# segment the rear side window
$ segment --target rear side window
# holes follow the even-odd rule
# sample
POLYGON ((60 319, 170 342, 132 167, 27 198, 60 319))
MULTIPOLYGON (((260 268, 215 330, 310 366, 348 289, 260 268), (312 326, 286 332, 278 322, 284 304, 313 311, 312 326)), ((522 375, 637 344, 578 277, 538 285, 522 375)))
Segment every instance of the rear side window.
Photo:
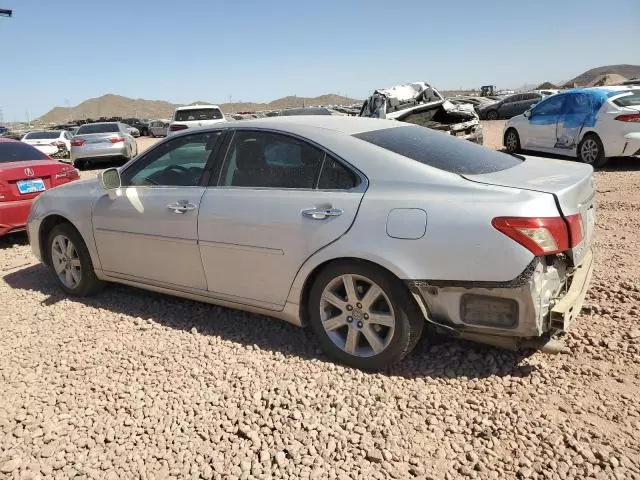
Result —
POLYGON ((81 126, 77 131, 77 135, 93 134, 100 133, 114 133, 119 132, 118 125, 114 123, 105 124, 101 124, 86 124, 81 126))
POLYGON ((629 94, 624 95, 613 100, 614 104, 621 107, 636 107, 640 106, 640 89, 636 90, 631 90, 629 94))
POLYGON ((356 187, 358 183, 357 178, 351 171, 337 161, 327 156, 325 160, 318 184, 318 189, 331 190, 346 190, 356 187))
POLYGON ((35 160, 48 160, 49 158, 39 150, 25 143, 19 142, 0 142, 0 163, 5 163, 35 160))
POLYGON ((201 109, 195 109, 177 110, 175 113, 175 121, 187 121, 210 120, 222 119, 223 117, 222 113, 219 109, 215 108, 205 108, 201 109))
POLYGON ((457 174, 482 174, 505 170, 520 164, 523 160, 517 157, 499 152, 447 135, 419 126, 403 126, 399 127, 370 131, 354 135, 355 137, 418 162, 438 169, 457 174))

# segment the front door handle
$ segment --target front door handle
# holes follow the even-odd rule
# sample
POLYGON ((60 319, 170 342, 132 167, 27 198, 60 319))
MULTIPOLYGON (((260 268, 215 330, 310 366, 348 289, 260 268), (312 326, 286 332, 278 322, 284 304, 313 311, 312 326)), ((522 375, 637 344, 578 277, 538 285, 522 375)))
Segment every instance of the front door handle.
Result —
POLYGON ((167 205, 168 210, 169 208, 174 213, 179 214, 183 214, 189 211, 195 210, 197 208, 196 205, 186 200, 181 200, 174 203, 167 205))
POLYGON ((302 214, 316 220, 322 220, 331 217, 335 217, 340 216, 343 212, 343 210, 335 208, 319 208, 316 207, 302 210, 302 214))

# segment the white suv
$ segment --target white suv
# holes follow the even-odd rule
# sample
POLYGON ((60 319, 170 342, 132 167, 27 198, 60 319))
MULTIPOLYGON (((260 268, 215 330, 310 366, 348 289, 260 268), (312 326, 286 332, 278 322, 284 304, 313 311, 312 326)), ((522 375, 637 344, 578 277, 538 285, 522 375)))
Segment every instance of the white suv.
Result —
POLYGON ((167 135, 169 136, 176 132, 192 128, 197 128, 209 126, 221 122, 227 122, 218 105, 191 105, 178 107, 175 111, 171 122, 168 129, 167 135))

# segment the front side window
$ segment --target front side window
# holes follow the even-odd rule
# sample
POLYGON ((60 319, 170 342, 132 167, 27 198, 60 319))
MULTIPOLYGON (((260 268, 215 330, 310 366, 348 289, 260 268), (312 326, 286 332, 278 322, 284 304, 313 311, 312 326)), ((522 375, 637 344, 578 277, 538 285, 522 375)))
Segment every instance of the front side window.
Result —
POLYGON ((209 132, 194 134, 178 138, 162 144, 132 164, 122 175, 122 182, 124 186, 199 186, 206 165, 222 132, 209 132))
POLYGON ((539 103, 534 109, 531 116, 553 116, 558 115, 561 113, 565 97, 564 95, 557 95, 549 98, 539 103))
POLYGON ((313 189, 317 183, 324 156, 324 152, 300 140, 283 135, 267 132, 243 131, 237 131, 234 136, 227 152, 220 182, 220 186, 296 189, 313 189))

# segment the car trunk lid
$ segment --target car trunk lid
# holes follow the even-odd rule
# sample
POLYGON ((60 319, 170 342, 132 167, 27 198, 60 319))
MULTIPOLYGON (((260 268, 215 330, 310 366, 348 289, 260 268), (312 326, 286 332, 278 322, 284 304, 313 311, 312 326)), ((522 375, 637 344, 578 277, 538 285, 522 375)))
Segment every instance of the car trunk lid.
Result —
POLYGON ((43 160, 39 161, 24 161, 0 163, 0 188, 3 197, 2 201, 21 200, 25 200, 33 198, 38 195, 41 191, 47 190, 57 185, 55 175, 64 170, 72 169, 74 168, 55 160, 43 160))
POLYGON ((592 167, 582 164, 564 161, 534 157, 525 157, 524 161, 520 164, 511 168, 491 173, 471 175, 465 174, 461 175, 466 179, 474 182, 548 193, 554 196, 560 214, 564 217, 577 214, 581 215, 583 230, 583 241, 568 252, 575 264, 579 264, 587 253, 591 242, 595 223, 594 202, 595 193, 592 167))

